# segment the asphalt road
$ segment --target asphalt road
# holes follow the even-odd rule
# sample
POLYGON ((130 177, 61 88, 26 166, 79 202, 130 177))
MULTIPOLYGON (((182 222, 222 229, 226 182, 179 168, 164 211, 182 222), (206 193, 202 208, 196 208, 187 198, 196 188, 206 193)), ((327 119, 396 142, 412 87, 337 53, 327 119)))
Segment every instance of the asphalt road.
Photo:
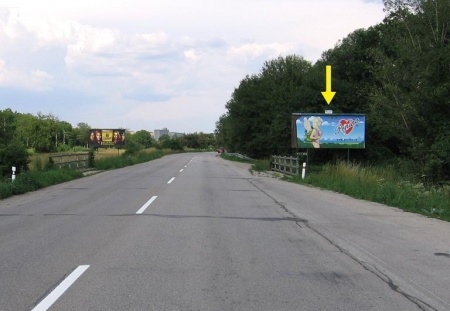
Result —
POLYGON ((272 178, 250 174, 246 165, 225 161, 211 153, 170 155, 147 163, 94 175, 46 189, 0 201, 0 310, 300 310, 450 310, 450 224, 404 212, 378 204, 352 199, 342 195, 289 183, 272 178))

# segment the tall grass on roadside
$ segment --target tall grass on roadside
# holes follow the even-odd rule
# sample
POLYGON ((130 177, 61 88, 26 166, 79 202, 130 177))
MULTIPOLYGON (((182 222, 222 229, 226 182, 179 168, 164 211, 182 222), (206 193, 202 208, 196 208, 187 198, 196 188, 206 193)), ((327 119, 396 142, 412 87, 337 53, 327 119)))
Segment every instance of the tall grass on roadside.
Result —
POLYGON ((426 187, 421 183, 415 183, 402 179, 402 176, 396 175, 394 167, 388 167, 384 168, 376 167, 363 167, 357 164, 348 164, 344 162, 340 162, 335 165, 325 165, 320 172, 310 174, 303 180, 298 176, 292 179, 297 182, 309 184, 349 195, 353 197, 380 203, 400 208, 406 211, 418 213, 428 216, 450 221, 450 186, 438 187, 426 187))
POLYGON ((20 173, 13 182, 10 180, 0 182, 0 200, 10 196, 37 190, 49 186, 57 184, 79 178, 84 175, 80 172, 75 170, 55 169, 54 170, 38 171, 28 171, 20 173))
POLYGON ((271 161, 269 160, 255 160, 251 168, 254 171, 262 172, 265 171, 270 171, 271 169, 271 161))
POLYGON ((132 165, 149 161, 163 157, 165 155, 164 151, 160 150, 156 150, 151 152, 145 152, 145 150, 135 154, 137 155, 130 156, 123 154, 119 156, 113 157, 107 157, 95 160, 95 168, 97 169, 104 170, 115 169, 124 167, 132 165))
POLYGON ((256 171, 260 172, 265 171, 270 171, 271 169, 271 164, 270 160, 263 160, 265 159, 259 160, 248 160, 233 156, 230 156, 225 153, 220 153, 222 154, 220 156, 224 159, 237 162, 247 163, 251 164, 250 172, 251 171, 256 171))

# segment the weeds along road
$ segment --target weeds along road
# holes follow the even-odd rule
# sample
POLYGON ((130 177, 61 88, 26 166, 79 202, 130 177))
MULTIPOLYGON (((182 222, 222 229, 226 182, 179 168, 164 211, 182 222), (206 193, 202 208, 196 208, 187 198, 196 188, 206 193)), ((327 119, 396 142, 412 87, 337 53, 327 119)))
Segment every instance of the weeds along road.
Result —
POLYGON ((53 187, 0 201, 0 310, 290 310, 450 310, 450 224, 381 205, 352 199, 342 195, 250 174, 246 165, 223 160, 211 153, 173 155, 143 164, 90 176, 53 187))

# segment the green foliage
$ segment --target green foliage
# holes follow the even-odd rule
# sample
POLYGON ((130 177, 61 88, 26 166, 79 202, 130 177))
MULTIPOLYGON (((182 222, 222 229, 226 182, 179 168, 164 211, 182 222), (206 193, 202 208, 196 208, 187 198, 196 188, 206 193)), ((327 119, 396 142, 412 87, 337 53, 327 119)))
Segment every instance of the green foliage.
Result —
POLYGON ((149 161, 160 158, 165 154, 164 152, 159 150, 149 153, 144 150, 131 155, 125 155, 125 153, 120 156, 114 157, 109 157, 101 159, 96 160, 95 165, 96 169, 104 170, 115 169, 146 162, 149 161))
POLYGON ((16 177, 15 181, 11 182, 11 181, 0 182, 0 199, 3 199, 12 195, 15 195, 37 190, 46 187, 68 181, 82 177, 83 175, 81 172, 73 170, 47 170, 45 171, 29 171, 23 172, 16 177))
POLYGON ((67 152, 73 149, 68 145, 66 144, 59 144, 57 148, 57 152, 67 152))
MULTIPOLYGON (((49 157, 49 159, 46 165, 46 170, 50 170, 55 168, 55 164, 53 158, 51 157, 49 157)), ((40 158, 39 158, 35 159, 37 160, 39 159, 41 162, 40 158)), ((37 165, 34 167, 38 167, 37 165)))
POLYGON ((88 146, 89 138, 89 131, 91 128, 87 123, 81 122, 77 124, 77 128, 73 129, 72 135, 71 136, 74 141, 74 144, 80 146, 88 146))
MULTIPOLYGON (((384 0, 387 16, 383 23, 367 29, 360 29, 350 34, 331 49, 323 53, 322 58, 313 65, 294 55, 265 62, 260 74, 244 77, 226 105, 227 111, 216 123, 216 141, 230 151, 244 153, 254 158, 263 158, 275 154, 291 154, 290 142, 291 138, 290 117, 293 112, 320 112, 328 108, 320 93, 324 87, 326 64, 333 67, 333 88, 337 93, 330 107, 336 113, 363 113, 367 115, 366 134, 366 150, 354 153, 358 160, 368 163, 381 163, 397 158, 405 158, 417 163, 413 169, 414 173, 423 177, 425 183, 438 184, 450 178, 450 70, 450 0, 384 0)), ((314 155, 325 162, 334 160, 336 152, 321 150, 314 155)))
POLYGON ((226 106, 228 113, 221 117, 217 125, 218 129, 216 133, 219 138, 220 143, 227 143, 227 149, 242 152, 252 157, 268 157, 273 152, 290 152, 290 116, 296 110, 304 92, 308 89, 304 84, 307 74, 311 68, 311 64, 298 56, 293 55, 285 57, 280 57, 275 60, 265 62, 260 74, 245 77, 241 82, 238 88, 236 88, 226 106))
POLYGON ((184 135, 181 139, 183 146, 188 147, 186 148, 201 149, 210 149, 210 146, 212 146, 216 145, 216 140, 214 134, 206 134, 201 132, 199 133, 195 132, 197 133, 188 134, 184 135))
POLYGON ((298 176, 290 179, 296 182, 309 184, 349 195, 356 198, 377 202, 400 208, 404 210, 450 221, 450 187, 446 186, 439 188, 434 188, 426 187, 422 182, 412 182, 408 181, 391 166, 385 167, 366 167, 356 164, 347 164, 343 161, 335 165, 329 164, 324 166, 317 172, 311 173, 308 169, 307 178, 303 180, 298 176))
POLYGON ((128 141, 131 137, 132 140, 141 145, 145 148, 149 148, 155 145, 155 141, 154 139, 148 131, 144 130, 140 130, 133 134, 128 136, 128 141))
POLYGON ((16 115, 15 114, 11 109, 6 109, 2 111, 0 109, 0 145, 5 145, 10 142, 13 138, 16 127, 15 120, 16 115))
POLYGON ((95 167, 95 151, 92 147, 89 151, 88 158, 88 167, 91 168, 95 167))
POLYGON ((166 138, 161 141, 161 146, 164 148, 166 148, 179 151, 183 150, 184 147, 183 144, 182 140, 174 136, 175 137, 170 138, 170 136, 168 139, 166 138))
POLYGON ((271 161, 269 160, 256 160, 252 166, 251 169, 255 171, 261 172, 266 171, 270 171, 271 169, 271 161))
POLYGON ((126 152, 122 155, 126 157, 128 156, 132 156, 137 154, 142 150, 144 149, 144 146, 137 142, 133 139, 128 139, 126 147, 126 152))
POLYGON ((12 168, 14 165, 16 168, 16 174, 20 174, 23 170, 24 171, 28 170, 28 165, 30 161, 28 152, 24 145, 23 145, 16 140, 11 140, 8 144, 4 145, 0 145, 0 170, 1 176, 11 176, 12 168))

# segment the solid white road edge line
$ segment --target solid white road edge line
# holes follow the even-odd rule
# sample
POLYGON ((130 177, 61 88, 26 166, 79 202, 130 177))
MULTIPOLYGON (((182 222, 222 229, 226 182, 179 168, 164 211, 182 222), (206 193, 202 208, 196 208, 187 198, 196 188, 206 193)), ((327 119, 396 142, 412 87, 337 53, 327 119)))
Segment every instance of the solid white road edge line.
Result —
POLYGON ((157 197, 158 196, 154 196, 144 204, 136 213, 137 214, 142 214, 150 205, 157 197))
POLYGON ((171 184, 175 179, 175 177, 172 177, 167 183, 167 184, 171 184))
POLYGON ((34 308, 33 307, 32 311, 44 311, 51 307, 51 305, 70 287, 87 269, 91 266, 87 265, 81 265, 77 268, 65 279, 43 300, 34 308))

